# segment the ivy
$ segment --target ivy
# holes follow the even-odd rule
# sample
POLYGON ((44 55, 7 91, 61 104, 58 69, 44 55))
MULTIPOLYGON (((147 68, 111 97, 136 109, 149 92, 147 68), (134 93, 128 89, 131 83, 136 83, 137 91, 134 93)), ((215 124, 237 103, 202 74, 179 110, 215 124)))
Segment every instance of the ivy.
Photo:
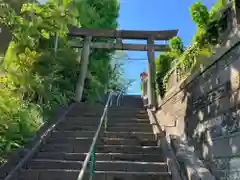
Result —
MULTIPOLYGON (((193 69, 200 55, 211 55, 212 49, 213 46, 219 43, 220 37, 222 32, 224 32, 227 26, 227 22, 225 17, 221 13, 222 9, 227 6, 227 0, 218 0, 216 4, 212 7, 210 11, 208 11, 207 7, 200 1, 193 4, 190 8, 190 12, 192 19, 195 23, 197 27, 197 31, 194 36, 192 45, 185 50, 183 48, 179 48, 183 51, 178 51, 181 53, 175 53, 174 57, 178 59, 175 68, 179 72, 178 76, 184 77, 189 75, 193 69)), ((171 74, 170 70, 169 65, 165 68, 169 70, 164 74, 163 81, 163 87, 166 89, 168 82, 168 80, 171 74)), ((171 46, 171 40, 170 42, 170 48, 171 46)), ((173 52, 173 50, 170 51, 173 52)))
POLYGON ((172 66, 173 61, 181 55, 184 51, 184 47, 182 39, 180 37, 176 36, 171 39, 170 42, 169 47, 170 45, 170 50, 167 52, 159 55, 159 57, 155 60, 156 66, 156 77, 157 93, 163 98, 166 91, 166 86, 164 78, 171 68, 172 66))
POLYGON ((179 57, 184 51, 184 47, 182 39, 178 36, 173 37, 171 40, 170 38, 170 42, 169 44, 171 56, 175 57, 179 57))
POLYGON ((191 6, 190 9, 190 13, 193 20, 197 25, 198 27, 202 28, 206 27, 209 21, 209 13, 207 7, 201 2, 197 2, 191 6))

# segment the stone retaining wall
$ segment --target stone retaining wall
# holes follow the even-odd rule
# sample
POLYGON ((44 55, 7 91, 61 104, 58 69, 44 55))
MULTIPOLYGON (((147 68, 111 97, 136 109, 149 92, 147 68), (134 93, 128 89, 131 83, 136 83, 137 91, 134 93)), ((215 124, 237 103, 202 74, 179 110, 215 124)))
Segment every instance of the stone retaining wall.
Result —
POLYGON ((215 54, 209 59, 209 64, 203 71, 195 73, 186 79, 176 83, 170 82, 174 85, 167 93, 164 99, 159 100, 159 108, 156 115, 160 124, 164 127, 168 134, 177 135, 188 141, 189 145, 194 147, 197 155, 209 168, 217 177, 228 177, 226 179, 239 173, 240 169, 240 114, 240 39, 240 34, 238 30, 228 38, 225 44, 220 47, 216 48, 215 54), (220 170, 224 170, 224 173, 220 173, 220 170))

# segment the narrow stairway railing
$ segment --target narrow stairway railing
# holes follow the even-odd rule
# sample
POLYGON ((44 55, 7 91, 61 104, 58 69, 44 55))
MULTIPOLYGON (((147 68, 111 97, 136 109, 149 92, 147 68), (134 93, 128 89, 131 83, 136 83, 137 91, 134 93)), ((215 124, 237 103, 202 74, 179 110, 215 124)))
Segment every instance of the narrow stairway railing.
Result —
POLYGON ((88 153, 86 156, 79 174, 77 180, 81 180, 83 179, 87 169, 89 161, 91 163, 89 173, 89 179, 92 180, 94 175, 95 167, 95 159, 96 147, 96 143, 98 139, 99 135, 103 125, 104 125, 104 129, 106 132, 107 128, 107 124, 108 118, 107 119, 108 109, 110 105, 111 107, 111 103, 113 92, 110 92, 106 103, 104 109, 103 113, 101 117, 100 122, 98 126, 97 130, 95 134, 92 142, 88 153))
POLYGON ((115 105, 120 106, 120 100, 122 96, 123 92, 123 90, 122 90, 118 93, 117 100, 116 104, 117 102, 117 104, 115 105))

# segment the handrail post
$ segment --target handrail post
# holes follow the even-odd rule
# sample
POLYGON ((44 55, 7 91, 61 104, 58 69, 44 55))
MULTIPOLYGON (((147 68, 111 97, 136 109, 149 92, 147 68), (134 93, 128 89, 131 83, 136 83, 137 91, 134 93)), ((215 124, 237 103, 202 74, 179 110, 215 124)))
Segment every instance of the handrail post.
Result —
POLYGON ((90 147, 89 151, 85 158, 84 163, 83 161, 82 167, 78 175, 77 180, 82 180, 84 178, 84 174, 86 170, 88 167, 89 161, 91 161, 90 172, 90 174, 89 179, 92 180, 94 175, 95 169, 96 157, 95 159, 96 153, 96 144, 99 137, 100 132, 103 127, 101 126, 105 125, 106 130, 107 128, 107 116, 108 110, 112 97, 112 92, 110 92, 109 96, 104 109, 103 114, 101 117, 100 122, 98 126, 97 130, 93 138, 93 140, 90 147))
POLYGON ((96 154, 96 146, 95 144, 92 152, 91 155, 91 163, 90 172, 90 176, 89 180, 93 180, 95 168, 96 154))
POLYGON ((119 100, 118 102, 120 93, 117 94, 116 106, 119 106, 119 100))
POLYGON ((120 98, 122 95, 122 91, 120 91, 117 98, 117 106, 121 105, 120 104, 120 98))
POLYGON ((122 88, 118 94, 117 99, 117 106, 121 106, 120 105, 121 98, 123 94, 123 90, 122 88))
POLYGON ((112 105, 112 99, 111 97, 110 104, 110 108, 112 105))
POLYGON ((108 111, 107 109, 104 121, 104 128, 105 132, 107 132, 108 126, 108 111))

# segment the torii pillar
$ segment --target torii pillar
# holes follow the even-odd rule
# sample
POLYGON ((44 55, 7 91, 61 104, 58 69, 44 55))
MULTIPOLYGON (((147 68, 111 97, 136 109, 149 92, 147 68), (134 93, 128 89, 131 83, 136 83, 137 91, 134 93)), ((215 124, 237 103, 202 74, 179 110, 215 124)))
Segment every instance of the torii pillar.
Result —
POLYGON ((155 60, 154 42, 154 38, 150 37, 149 37, 147 41, 147 45, 148 63, 148 102, 149 108, 152 108, 156 106, 155 83, 155 64, 154 66, 155 60))
MULTIPOLYGON (((178 30, 149 31, 127 30, 120 30, 98 29, 80 28, 72 27, 70 30, 69 36, 76 37, 91 37, 96 38, 94 37, 113 39, 123 39, 147 40, 147 46, 144 44, 131 44, 123 43, 125 44, 111 43, 106 43, 96 42, 89 44, 90 40, 85 39, 83 51, 84 57, 88 57, 90 48, 107 49, 121 50, 148 51, 148 93, 149 107, 151 108, 156 106, 155 81, 155 62, 154 51, 168 51, 170 46, 162 44, 160 45, 155 45, 154 42, 156 40, 162 40, 166 41, 172 38, 177 35, 178 30)), ((88 58, 82 58, 82 62, 83 66, 82 65, 81 76, 79 77, 76 100, 78 101, 81 100, 81 95, 83 90, 86 71, 87 65, 88 63, 84 61, 88 58)), ((70 45, 75 48, 78 47, 82 47, 81 45, 75 44, 70 45)))

